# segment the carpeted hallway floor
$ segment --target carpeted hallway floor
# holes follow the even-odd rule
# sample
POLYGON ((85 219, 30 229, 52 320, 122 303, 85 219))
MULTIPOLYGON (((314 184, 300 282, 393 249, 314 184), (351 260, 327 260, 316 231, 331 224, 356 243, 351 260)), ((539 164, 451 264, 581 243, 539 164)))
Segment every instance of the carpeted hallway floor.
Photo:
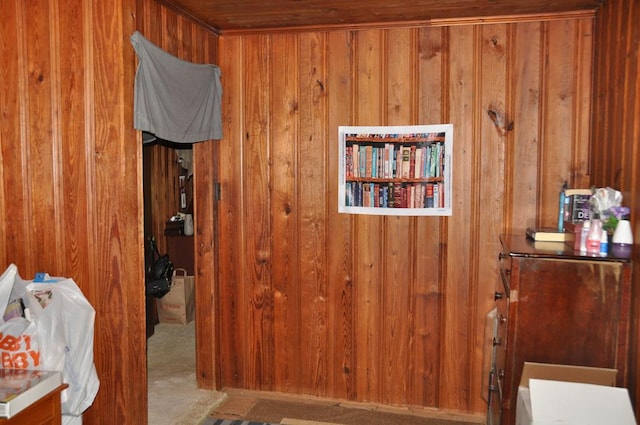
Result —
POLYGON ((197 425, 217 403, 221 402, 227 395, 222 392, 197 389, 195 369, 195 322, 186 325, 162 324, 155 325, 154 334, 147 341, 148 393, 148 425, 197 425))

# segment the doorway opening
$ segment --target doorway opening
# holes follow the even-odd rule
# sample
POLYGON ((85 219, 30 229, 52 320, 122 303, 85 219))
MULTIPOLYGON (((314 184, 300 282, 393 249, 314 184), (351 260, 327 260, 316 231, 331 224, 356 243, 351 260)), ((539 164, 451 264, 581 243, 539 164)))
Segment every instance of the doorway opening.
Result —
MULTIPOLYGON (((188 307, 168 303, 166 298, 171 296, 170 302, 179 302, 179 293, 170 293, 160 298, 150 295, 146 295, 147 361, 148 393, 148 424, 169 425, 180 423, 197 423, 204 410, 213 405, 223 394, 199 389, 196 377, 196 338, 193 301, 190 305, 191 312, 184 311, 184 320, 181 312, 188 307)), ((185 231, 184 220, 176 220, 187 214, 193 214, 193 175, 191 145, 175 144, 157 139, 144 144, 143 150, 144 202, 144 219, 145 241, 150 237, 155 238, 160 254, 167 253, 176 270, 174 274, 195 279, 193 232, 185 231)), ((189 302, 183 288, 184 302, 189 302)))

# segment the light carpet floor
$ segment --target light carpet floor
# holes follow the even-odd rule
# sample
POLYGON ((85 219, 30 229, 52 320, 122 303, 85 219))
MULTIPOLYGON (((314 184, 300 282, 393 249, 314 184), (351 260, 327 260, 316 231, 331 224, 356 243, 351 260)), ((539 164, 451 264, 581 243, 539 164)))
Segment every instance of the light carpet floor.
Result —
POLYGON ((148 387, 148 425, 194 425, 199 423, 211 409, 226 398, 226 393, 197 389, 195 367, 195 321, 186 325, 160 324, 156 325, 154 334, 147 341, 148 387))

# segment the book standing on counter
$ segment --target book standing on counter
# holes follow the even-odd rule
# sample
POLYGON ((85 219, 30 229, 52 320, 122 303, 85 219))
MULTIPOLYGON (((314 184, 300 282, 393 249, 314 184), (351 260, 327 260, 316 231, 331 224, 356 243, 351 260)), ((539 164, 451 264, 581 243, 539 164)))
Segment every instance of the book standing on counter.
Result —
POLYGON ((590 219, 590 200, 592 196, 592 189, 567 189, 564 191, 566 199, 565 203, 564 220, 565 223, 570 222, 581 222, 590 219))
POLYGON ((0 369, 0 418, 11 418, 26 408, 62 385, 62 380, 60 372, 23 369, 0 369))
POLYGON ((531 239, 535 241, 558 242, 565 242, 572 241, 575 236, 571 233, 558 231, 556 228, 548 227, 530 227, 526 229, 526 236, 531 239))

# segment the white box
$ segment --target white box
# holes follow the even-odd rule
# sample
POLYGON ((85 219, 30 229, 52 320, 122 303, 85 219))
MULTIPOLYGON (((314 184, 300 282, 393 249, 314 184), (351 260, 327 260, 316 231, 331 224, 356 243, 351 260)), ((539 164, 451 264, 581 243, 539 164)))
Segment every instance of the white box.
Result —
POLYGON ((614 387, 617 370, 574 366, 545 364, 525 362, 517 398, 516 417, 516 425, 612 425, 637 425, 627 389, 614 387))

